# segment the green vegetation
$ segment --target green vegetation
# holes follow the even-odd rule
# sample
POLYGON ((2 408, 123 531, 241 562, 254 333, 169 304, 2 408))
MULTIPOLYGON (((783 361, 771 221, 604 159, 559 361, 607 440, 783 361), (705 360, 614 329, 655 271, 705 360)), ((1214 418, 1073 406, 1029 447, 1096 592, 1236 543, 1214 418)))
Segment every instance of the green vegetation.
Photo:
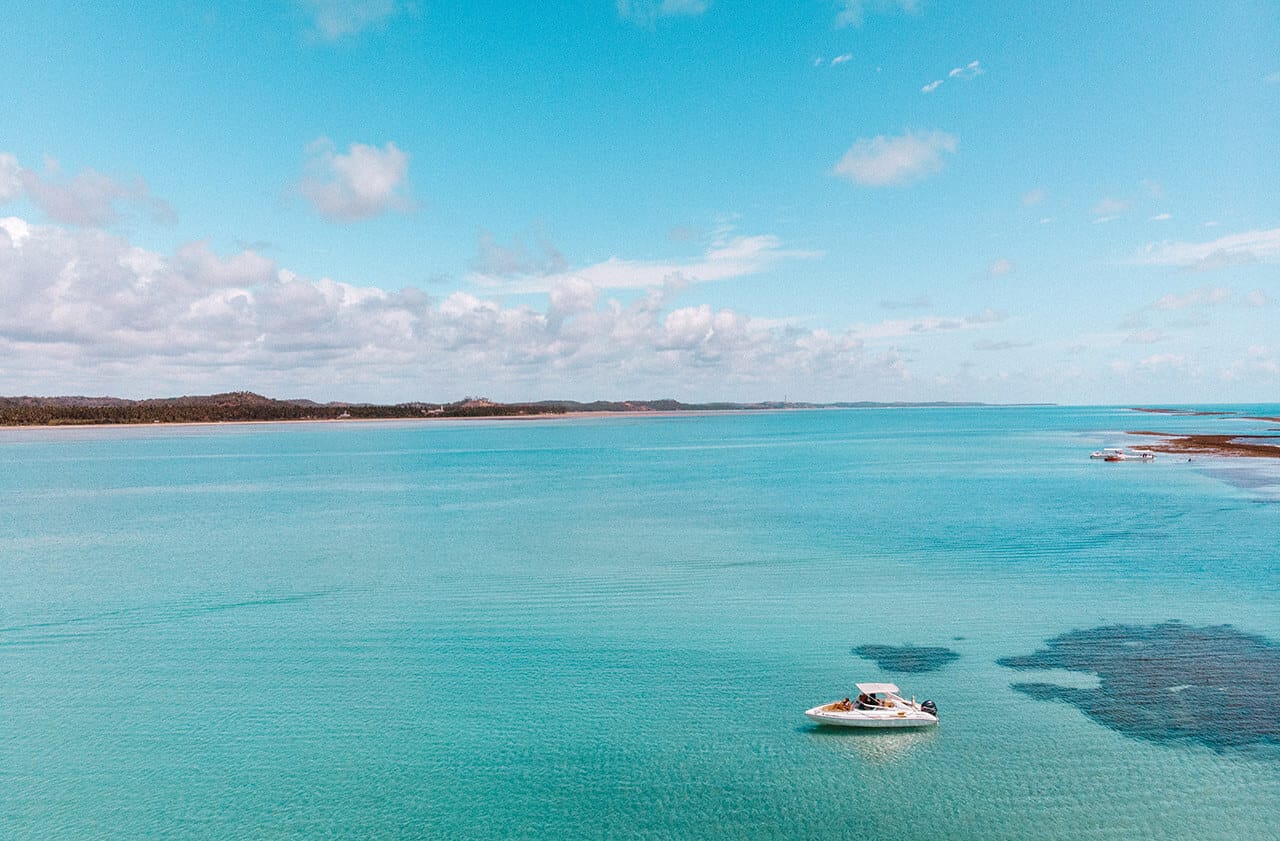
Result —
POLYGON ((391 405, 336 403, 321 404, 306 400, 275 400, 248 391, 213 395, 141 400, 136 401, 115 398, 65 397, 0 397, 0 425, 74 425, 267 421, 510 416, 560 413, 564 410, 531 404, 500 404, 470 398, 456 403, 440 404, 414 402, 391 405))
POLYGON ((233 392, 212 395, 136 400, 107 397, 0 397, 0 426, 35 426, 326 420, 503 417, 593 412, 755 411, 775 409, 858 408, 900 406, 982 405, 934 403, 806 403, 772 402, 744 403, 716 402, 690 404, 671 399, 586 402, 551 400, 528 403, 499 403, 471 396, 452 403, 413 402, 390 405, 335 402, 323 404, 308 400, 277 400, 250 392, 233 392))

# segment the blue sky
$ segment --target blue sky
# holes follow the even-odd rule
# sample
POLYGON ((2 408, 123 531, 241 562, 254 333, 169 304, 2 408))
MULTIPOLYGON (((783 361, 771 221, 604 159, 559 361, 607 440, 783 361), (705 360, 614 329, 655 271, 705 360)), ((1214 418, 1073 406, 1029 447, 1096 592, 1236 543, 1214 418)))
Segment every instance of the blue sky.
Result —
POLYGON ((249 389, 281 397, 391 401, 485 395, 498 399, 961 400, 1099 403, 1275 400, 1280 374, 1280 7, 1268 2, 1130 4, 966 3, 937 0, 614 0, 496 4, 394 0, 278 0, 258 4, 173 2, 73 4, 53 1, 5 10, 0 50, 6 102, 0 128, 0 393, 147 396, 249 389))

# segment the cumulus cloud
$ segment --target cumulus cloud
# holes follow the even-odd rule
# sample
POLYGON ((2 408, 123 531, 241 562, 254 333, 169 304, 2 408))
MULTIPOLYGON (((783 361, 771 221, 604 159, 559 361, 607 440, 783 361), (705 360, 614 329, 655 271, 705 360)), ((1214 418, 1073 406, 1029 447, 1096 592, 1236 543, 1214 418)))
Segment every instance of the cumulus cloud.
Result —
POLYGON ((546 292, 566 281, 585 281, 599 289, 645 289, 659 286, 676 276, 686 283, 726 280, 761 273, 781 261, 820 257, 821 253, 784 248, 780 239, 773 235, 734 236, 722 231, 700 256, 683 260, 638 260, 615 257, 579 268, 559 270, 553 263, 529 258, 528 253, 502 254, 506 261, 482 267, 478 262, 473 264, 474 271, 470 278, 477 286, 503 292, 546 292), (511 271, 493 271, 502 267, 511 271))
POLYGON ((173 223, 177 217, 168 203, 152 195, 146 182, 139 177, 122 182, 88 167, 72 178, 63 178, 58 161, 46 157, 44 174, 22 166, 16 157, 8 153, 0 153, 0 203, 11 201, 24 195, 50 219, 59 223, 85 227, 105 227, 118 220, 122 205, 162 223, 173 223))
POLYGON ((508 245, 499 244, 491 232, 483 232, 480 237, 479 250, 472 262, 472 268, 478 275, 494 278, 506 278, 530 275, 546 275, 565 271, 569 266, 562 253, 540 233, 534 234, 535 250, 527 249, 522 238, 517 237, 508 245))
POLYGON ((682 16, 695 16, 703 14, 710 4, 708 0, 616 0, 616 6, 619 16, 643 26, 652 27, 658 18, 682 16))
POLYGON ((382 148, 353 142, 345 154, 338 153, 333 143, 326 138, 320 138, 308 147, 305 175, 298 185, 299 192, 319 214, 330 221, 345 222, 368 218, 392 211, 409 211, 413 206, 407 187, 409 156, 390 141, 382 148))
MULTIPOLYGON (((145 250, 100 230, 37 225, 11 217, 0 221, 0 294, 9 304, 0 311, 0 352, 11 387, 48 391, 51 385, 109 391, 145 387, 183 393, 245 387, 290 394, 340 385, 344 398, 363 391, 423 399, 501 383, 542 394, 569 387, 617 396, 619 389, 649 392, 677 380, 695 392, 735 384, 848 384, 898 380, 910 373, 896 353, 868 353, 856 332, 817 330, 756 318, 745 312, 703 304, 672 308, 672 301, 688 284, 676 275, 624 301, 607 297, 587 278, 562 277, 549 293, 547 307, 507 306, 484 296, 457 291, 439 300, 413 288, 395 291, 297 275, 254 251, 219 255, 206 243, 192 243, 168 254, 145 250)), ((720 245, 726 260, 756 254, 759 248, 745 239, 720 245)))
POLYGON ((908 132, 898 136, 880 136, 857 140, 834 167, 833 174, 865 186, 888 186, 902 184, 921 179, 941 170, 944 164, 943 154, 954 154, 958 143, 954 136, 940 131, 926 132, 908 132))
POLYGON ((918 0, 839 0, 838 4, 839 10, 835 19, 835 26, 839 28, 851 26, 861 26, 867 13, 880 13, 899 10, 914 13, 918 10, 918 0))
POLYGON ((395 0, 300 0, 302 7, 312 17, 315 34, 324 40, 335 41, 358 33, 377 25, 403 11, 403 6, 395 0))
POLYGON ((1169 241, 1147 244, 1133 261, 1138 264, 1172 266, 1194 271, 1206 271, 1237 265, 1262 262, 1273 262, 1280 259, 1280 227, 1266 230, 1254 230, 1225 236, 1206 242, 1195 243, 1169 241))

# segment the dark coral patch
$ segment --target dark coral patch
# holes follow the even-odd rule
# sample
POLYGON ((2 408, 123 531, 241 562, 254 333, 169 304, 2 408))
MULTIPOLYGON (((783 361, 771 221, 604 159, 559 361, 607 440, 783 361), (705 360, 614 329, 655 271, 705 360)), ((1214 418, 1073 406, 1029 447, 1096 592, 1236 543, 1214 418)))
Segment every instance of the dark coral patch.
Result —
POLYGON ((914 673, 934 671, 957 659, 960 655, 949 648, 907 645, 901 646, 873 645, 864 645, 853 648, 853 653, 857 656, 872 660, 883 670, 897 672, 914 673))
POLYGON ((1079 689, 1044 683, 1018 683, 1013 688, 1036 699, 1065 701, 1074 705, 1096 721, 1127 735, 1158 742, 1194 742, 1219 750, 1265 744, 1280 745, 1280 645, 1263 637, 1247 634, 1229 626, 1192 627, 1176 621, 1147 626, 1119 625, 1072 631, 1047 641, 1046 647, 1030 655, 1004 658, 997 663, 1018 670, 1063 669, 1094 673, 1101 679, 1097 689, 1079 689))

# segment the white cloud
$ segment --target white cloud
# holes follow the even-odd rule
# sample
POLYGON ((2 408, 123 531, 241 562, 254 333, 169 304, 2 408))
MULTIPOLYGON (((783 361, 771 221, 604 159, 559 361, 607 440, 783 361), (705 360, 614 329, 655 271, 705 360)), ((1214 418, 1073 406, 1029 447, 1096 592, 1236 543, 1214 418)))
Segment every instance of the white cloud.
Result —
POLYGON ((703 14, 710 4, 708 0, 616 0, 616 6, 619 16, 643 26, 652 27, 659 17, 694 16, 703 14))
POLYGON ((1265 84, 1280 84, 1280 71, 1276 71, 1268 74, 1262 78, 1265 84))
POLYGON ((1024 206, 1029 207, 1043 203, 1046 199, 1048 195, 1047 191, 1042 188, 1034 188, 1023 195, 1022 201, 1024 206))
POLYGON ((382 148, 352 142, 346 154, 337 153, 332 142, 321 137, 307 148, 306 173, 298 186, 300 192, 317 212, 330 221, 345 222, 367 218, 394 210, 407 211, 414 207, 407 188, 409 156, 390 141, 382 148))
POLYGON ((1167 221, 1172 219, 1172 215, 1168 213, 1160 213, 1150 218, 1150 221, 1167 221))
POLYGON ((943 84, 943 80, 939 79, 925 85, 921 88, 921 92, 927 94, 934 92, 939 87, 943 84))
POLYGON ((390 18, 402 11, 402 5, 395 0, 301 0, 302 7, 312 16, 316 35, 327 41, 335 41, 348 36, 357 34, 390 18))
POLYGON ((1031 346, 1031 342, 1016 342, 1005 340, 998 341, 986 340, 976 340, 972 345, 974 350, 983 351, 1001 351, 1031 346))
POLYGON ((682 283, 717 281, 758 274, 783 260, 817 258, 821 253, 783 248, 780 239, 774 235, 730 236, 723 230, 699 257, 683 260, 638 260, 615 257, 577 269, 541 271, 537 267, 512 264, 513 272, 482 271, 478 264, 470 279, 473 283, 483 288, 510 293, 547 292, 567 281, 588 283, 596 289, 643 289, 661 286, 672 278, 680 278, 682 283))
POLYGON ((1259 308, 1268 306, 1272 303, 1270 298, 1263 290, 1255 289, 1247 293, 1245 297, 1245 304, 1250 307, 1259 308))
POLYGON ((854 56, 850 53, 845 53, 832 58, 830 62, 830 66, 836 66, 851 61, 854 56))
POLYGON ((104 227, 118 220, 121 204, 143 213, 159 223, 173 223, 175 214, 167 202, 153 196, 142 178, 120 181, 92 169, 85 169, 69 180, 62 177, 57 160, 46 156, 44 175, 22 166, 16 157, 8 153, 0 153, 0 204, 24 195, 50 219, 57 222, 84 227, 104 227))
POLYGON ((540 233, 535 233, 536 252, 527 249, 522 239, 518 237, 509 245, 499 244, 491 233, 483 232, 480 237, 479 252, 472 262, 473 270, 479 275, 496 278, 532 275, 546 275, 565 271, 569 266, 562 253, 540 233))
POLYGON ((19 197, 23 190, 21 178, 22 169, 16 157, 9 153, 0 152, 0 204, 6 203, 19 197))
POLYGON ((958 143, 954 136, 940 131, 926 132, 908 132, 900 136, 867 138, 857 140, 834 167, 833 174, 867 186, 885 186, 901 184, 920 179, 943 169, 943 153, 954 153, 958 143))
POLYGON ((1148 328, 1130 333, 1123 341, 1127 344, 1151 344, 1166 340, 1168 337, 1161 330, 1153 328, 1148 328))
POLYGON ((1225 236, 1207 242, 1195 243, 1166 241, 1146 245, 1134 261, 1139 264, 1174 266, 1196 271, 1217 269, 1229 266, 1260 262, 1273 262, 1280 259, 1280 227, 1266 230, 1254 230, 1225 236))
POLYGON ((1009 274, 1014 270, 1015 266, 1010 260, 1001 258, 995 261, 989 266, 988 271, 991 276, 1004 276, 1009 274))
POLYGON ((1211 306, 1226 303, 1231 299, 1232 293, 1229 288, 1221 287, 1201 287, 1182 294, 1169 294, 1162 297, 1152 304, 1153 309, 1166 311, 1211 306))
POLYGON ((885 12, 897 10, 915 13, 918 7, 918 0, 839 0, 839 11, 835 20, 835 27, 861 26, 868 12, 885 12))
MULTIPOLYGON (((684 287, 678 279, 649 288, 629 302, 602 298, 587 279, 566 277, 552 290, 546 309, 511 305, 459 291, 437 301, 417 289, 390 290, 298 276, 252 250, 221 256, 200 242, 167 254, 144 250, 106 232, 33 225, 11 218, 0 225, 0 295, 9 304, 0 310, 0 354, 9 388, 38 391, 127 393, 146 387, 149 395, 246 388, 291 396, 321 391, 349 399, 364 394, 401 399, 432 399, 500 385, 541 396, 570 388, 605 396, 631 396, 680 382, 687 396, 724 392, 726 385, 772 389, 782 382, 847 389, 849 384, 899 381, 910 373, 896 353, 869 354, 855 331, 812 330, 702 303, 670 310, 671 299, 684 287)), ((727 261, 759 253, 746 237, 720 248, 727 261)))
POLYGON ((978 60, 974 60, 963 66, 954 68, 948 72, 948 78, 957 79, 964 81, 970 80, 985 72, 978 60))
POLYGON ((1154 354, 1138 360, 1137 367, 1142 370, 1153 371, 1164 369, 1184 369, 1188 363, 1184 355, 1176 354, 1154 354))
POLYGON ((889 309, 916 309, 927 308, 932 305, 931 299, 927 296, 920 296, 909 300, 896 300, 890 299, 882 300, 878 303, 882 308, 889 309))
POLYGON ((1094 221, 1110 221, 1120 214, 1128 210, 1130 206, 1130 202, 1126 200, 1112 197, 1106 197, 1101 200, 1091 209, 1091 213, 1096 217, 1094 221))
POLYGON ((909 319, 891 319, 868 325, 856 325, 851 332, 862 340, 888 339, 926 335, 934 333, 977 328, 1001 322, 1006 319, 1006 315, 989 308, 978 313, 967 316, 925 316, 909 319))

